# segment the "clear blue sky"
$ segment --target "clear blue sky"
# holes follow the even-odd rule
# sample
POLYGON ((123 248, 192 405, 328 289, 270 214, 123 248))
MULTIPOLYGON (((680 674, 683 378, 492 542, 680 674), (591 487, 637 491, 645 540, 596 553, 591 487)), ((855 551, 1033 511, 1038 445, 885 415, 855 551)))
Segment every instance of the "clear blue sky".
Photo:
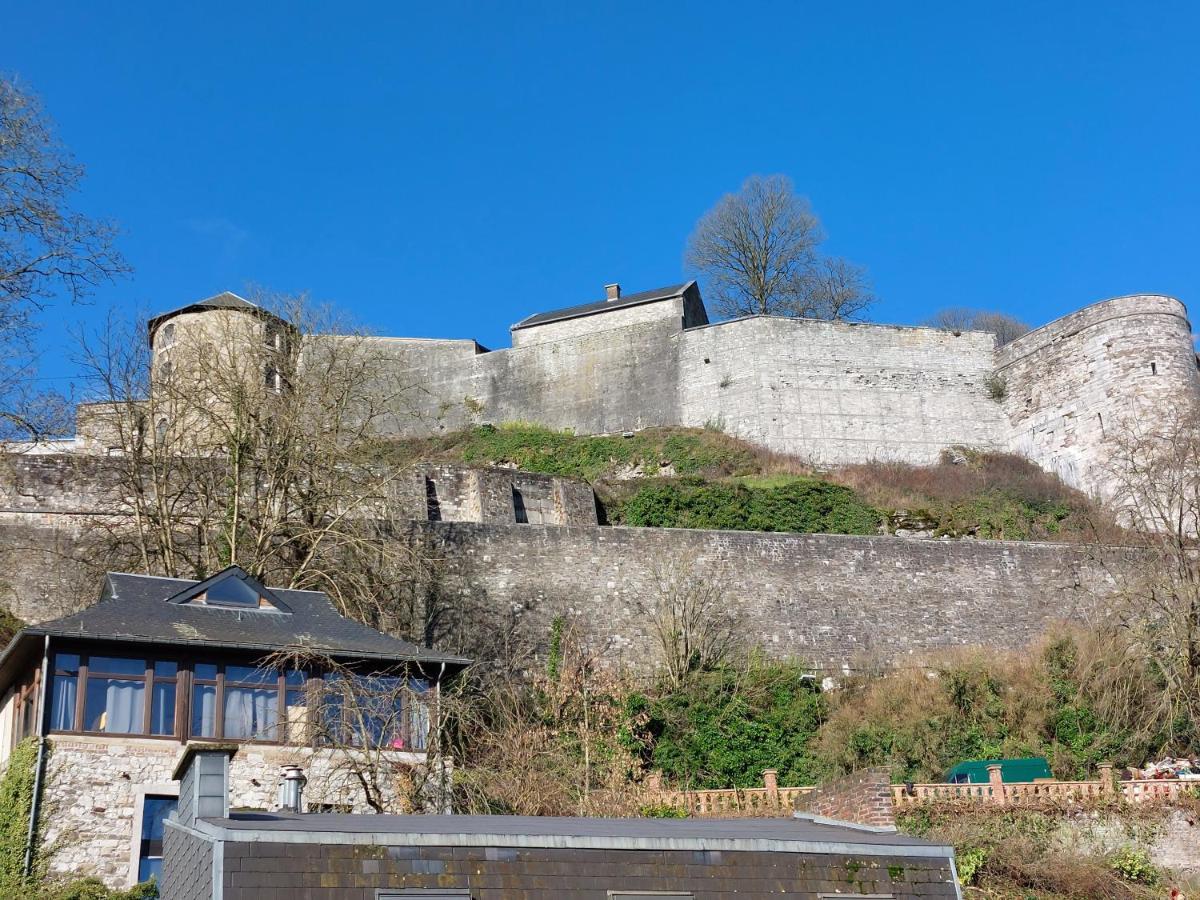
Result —
POLYGON ((1101 298, 1139 291, 1172 293, 1200 310, 1200 5, 1193 3, 639 3, 10 3, 0 26, 0 67, 40 92, 65 141, 88 168, 84 206, 120 221, 134 278, 102 292, 92 308, 57 307, 47 319, 45 373, 69 373, 61 348, 65 321, 97 318, 108 303, 162 310, 251 282, 332 301, 381 334, 476 338, 490 346, 507 346, 507 326, 530 312, 600 298, 605 281, 634 291, 680 280, 682 246, 696 218, 750 173, 786 173, 811 200, 830 234, 828 249, 869 266, 879 297, 876 321, 914 323, 944 304, 1000 308, 1038 324, 1101 298))

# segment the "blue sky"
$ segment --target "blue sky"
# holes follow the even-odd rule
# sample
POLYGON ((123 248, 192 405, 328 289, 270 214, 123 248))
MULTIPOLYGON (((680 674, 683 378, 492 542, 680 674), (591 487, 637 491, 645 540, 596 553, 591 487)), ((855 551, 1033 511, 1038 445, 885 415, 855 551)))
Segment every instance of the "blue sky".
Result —
POLYGON ((72 372, 63 343, 67 322, 98 320, 109 304, 158 311, 249 282, 331 301, 380 334, 475 338, 490 346, 508 346, 507 326, 531 312, 600 298, 609 280, 633 291, 681 280, 683 244, 697 217, 751 173, 785 173, 810 197, 830 236, 827 248, 868 266, 879 294, 876 321, 911 323, 948 304, 1002 309, 1039 324, 1098 299, 1140 291, 1169 293, 1200 304, 1200 62, 1200 5, 1193 3, 641 3, 237 3, 176 4, 16 3, 5 9, 0 66, 41 94, 65 141, 89 170, 82 205, 119 221, 134 277, 100 293, 90 308, 55 307, 46 318, 44 375, 62 377, 72 372))

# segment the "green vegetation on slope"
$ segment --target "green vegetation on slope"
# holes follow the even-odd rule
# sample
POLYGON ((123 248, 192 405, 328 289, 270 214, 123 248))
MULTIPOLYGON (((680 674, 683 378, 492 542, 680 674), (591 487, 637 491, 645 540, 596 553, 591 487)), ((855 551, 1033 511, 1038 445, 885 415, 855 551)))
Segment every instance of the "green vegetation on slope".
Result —
POLYGON ((4 648, 24 625, 24 623, 11 613, 0 606, 0 649, 4 648))
POLYGON ((685 690, 654 695, 634 691, 624 698, 628 723, 621 733, 623 742, 649 767, 660 770, 675 784, 696 787, 761 786, 763 769, 777 768, 782 784, 812 784, 823 772, 809 745, 826 716, 827 704, 814 677, 801 667, 754 658, 744 667, 727 667, 699 674, 685 690))
POLYGON ((935 536, 1078 541, 1119 539, 1119 529, 1082 494, 1030 462, 1014 455, 950 450, 938 464, 923 467, 896 463, 861 464, 819 473, 799 459, 774 454, 714 430, 653 427, 627 436, 581 436, 533 425, 511 424, 498 427, 482 426, 429 439, 402 441, 391 444, 391 457, 398 462, 429 459, 477 465, 515 466, 524 470, 587 479, 595 487, 606 521, 612 524, 745 530, 870 534, 880 530, 921 531, 935 536))
POLYGON ((691 478, 650 484, 642 487, 626 500, 606 503, 609 523, 640 526, 780 532, 848 534, 877 534, 881 519, 880 512, 868 506, 850 489, 826 482, 798 477, 778 486, 755 487, 729 482, 711 483, 691 478))

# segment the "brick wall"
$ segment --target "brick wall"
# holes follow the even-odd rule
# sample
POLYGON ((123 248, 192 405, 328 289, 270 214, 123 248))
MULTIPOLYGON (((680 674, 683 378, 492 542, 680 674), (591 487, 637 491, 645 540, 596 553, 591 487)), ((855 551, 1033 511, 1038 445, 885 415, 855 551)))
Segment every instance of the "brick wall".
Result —
POLYGON ((881 767, 866 769, 832 781, 825 782, 797 799, 797 809, 822 817, 876 827, 895 827, 894 804, 889 769, 881 767))

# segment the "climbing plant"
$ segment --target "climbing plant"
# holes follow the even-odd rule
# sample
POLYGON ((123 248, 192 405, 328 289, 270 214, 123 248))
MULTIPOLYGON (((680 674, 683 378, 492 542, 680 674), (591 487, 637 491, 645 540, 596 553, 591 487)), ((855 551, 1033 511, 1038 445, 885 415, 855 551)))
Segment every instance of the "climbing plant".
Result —
POLYGON ((33 802, 37 751, 36 740, 30 739, 21 743, 14 749, 0 782, 0 897, 16 897, 28 892, 29 882, 24 876, 23 869, 29 822, 33 802))

